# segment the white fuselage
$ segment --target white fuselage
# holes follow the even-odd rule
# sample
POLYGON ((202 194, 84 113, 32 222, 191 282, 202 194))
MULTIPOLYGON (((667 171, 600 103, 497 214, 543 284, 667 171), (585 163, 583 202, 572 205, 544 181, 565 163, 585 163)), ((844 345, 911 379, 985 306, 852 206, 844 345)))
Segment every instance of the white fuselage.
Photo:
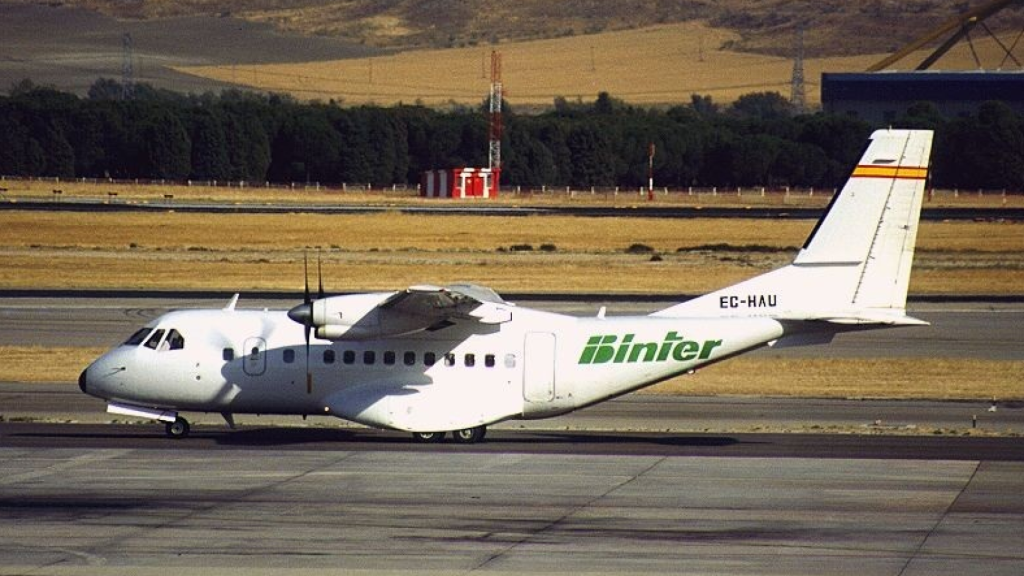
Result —
POLYGON ((469 428, 511 419, 555 416, 643 387, 782 337, 783 325, 769 318, 695 319, 640 317, 581 318, 516 307, 511 320, 494 326, 464 321, 435 331, 363 341, 310 341, 308 364, 302 326, 290 320, 283 311, 197 310, 166 313, 147 326, 154 331, 178 332, 185 342, 173 350, 157 341, 118 346, 94 362, 82 376, 85 392, 113 402, 163 409, 228 413, 330 415, 376 427, 413 431, 439 431, 469 428))

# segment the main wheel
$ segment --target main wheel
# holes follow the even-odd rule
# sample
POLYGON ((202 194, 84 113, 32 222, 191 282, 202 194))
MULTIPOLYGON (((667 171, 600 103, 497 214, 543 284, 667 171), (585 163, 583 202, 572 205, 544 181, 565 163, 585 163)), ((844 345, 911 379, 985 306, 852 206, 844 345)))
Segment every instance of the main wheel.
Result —
POLYGON ((412 435, 415 440, 425 443, 435 443, 442 442, 445 436, 445 432, 414 432, 412 435))
POLYGON ((190 424, 185 418, 179 417, 175 421, 166 423, 165 427, 165 431, 168 437, 175 439, 181 439, 187 437, 190 431, 190 424))
POLYGON ((475 427, 461 430, 452 431, 453 440, 458 443, 468 444, 480 442, 486 434, 486 427, 484 426, 475 427))

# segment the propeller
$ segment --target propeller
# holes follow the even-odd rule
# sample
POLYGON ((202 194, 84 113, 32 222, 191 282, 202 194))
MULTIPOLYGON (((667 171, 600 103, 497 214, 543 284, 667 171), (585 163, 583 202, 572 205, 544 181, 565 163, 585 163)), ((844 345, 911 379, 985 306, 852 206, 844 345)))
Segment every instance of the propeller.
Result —
MULTIPOLYGON (((304 294, 303 303, 294 307, 288 311, 288 317, 294 321, 303 325, 304 329, 306 372, 306 381, 307 393, 312 393, 312 385, 313 381, 310 369, 311 335, 313 324, 313 302, 311 298, 308 277, 308 254, 304 251, 304 294)), ((318 266, 319 288, 318 297, 323 299, 324 295, 322 280, 320 257, 318 250, 318 266)))

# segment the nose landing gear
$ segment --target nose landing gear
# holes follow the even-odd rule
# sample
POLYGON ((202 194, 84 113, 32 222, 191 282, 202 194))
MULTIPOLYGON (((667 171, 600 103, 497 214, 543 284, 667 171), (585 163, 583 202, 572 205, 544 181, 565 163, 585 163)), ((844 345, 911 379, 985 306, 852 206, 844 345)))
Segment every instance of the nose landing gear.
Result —
POLYGON ((179 416, 172 422, 167 422, 165 425, 165 431, 167 436, 173 439, 181 439, 187 437, 190 432, 190 423, 184 418, 179 416))

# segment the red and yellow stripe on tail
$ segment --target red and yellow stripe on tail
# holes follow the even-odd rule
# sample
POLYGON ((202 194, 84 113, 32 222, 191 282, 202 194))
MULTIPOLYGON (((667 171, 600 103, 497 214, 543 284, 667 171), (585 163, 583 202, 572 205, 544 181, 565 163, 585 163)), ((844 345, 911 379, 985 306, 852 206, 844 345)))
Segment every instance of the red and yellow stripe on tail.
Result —
POLYGON ((922 180, 927 178, 927 167, 899 166, 859 165, 852 172, 852 177, 896 179, 901 179, 922 180))

